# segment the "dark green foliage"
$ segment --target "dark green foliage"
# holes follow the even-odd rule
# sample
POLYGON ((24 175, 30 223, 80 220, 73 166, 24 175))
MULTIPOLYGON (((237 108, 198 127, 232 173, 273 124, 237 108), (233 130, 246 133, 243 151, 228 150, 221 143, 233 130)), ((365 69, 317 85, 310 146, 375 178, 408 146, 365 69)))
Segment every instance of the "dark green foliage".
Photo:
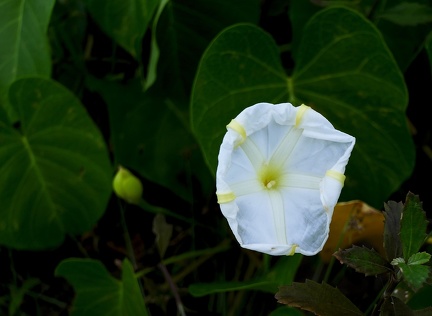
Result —
POLYGON ((189 0, 0 0, 0 291, 0 314, 19 315, 211 315, 302 315, 301 309, 320 315, 430 315, 431 273, 428 215, 422 209, 429 196, 418 196, 408 191, 430 192, 430 183, 421 184, 417 177, 430 180, 430 127, 427 112, 432 56, 432 0, 389 1, 189 0), (339 201, 360 200, 378 209, 384 204, 384 258, 372 249, 355 246, 337 251, 334 256, 344 265, 323 264, 318 256, 270 257, 238 247, 216 202, 214 178, 219 147, 229 121, 246 107, 259 102, 307 104, 322 114, 338 129, 356 137, 357 142, 346 170, 347 179, 339 201), (120 164, 143 182, 142 198, 132 205, 112 193, 112 178, 120 164))
POLYGON ((363 315, 360 310, 337 289, 330 286, 324 283, 320 284, 307 279, 305 283, 294 283, 289 286, 280 287, 279 292, 275 295, 278 302, 303 309, 312 312, 317 315, 327 316, 331 316, 335 314, 347 316, 363 315))
POLYGON ((352 268, 354 268, 357 272, 365 274, 367 276, 372 275, 376 275, 384 273, 388 273, 391 269, 387 261, 383 258, 374 250, 363 247, 352 246, 354 247, 344 250, 340 250, 333 255, 342 263, 347 265, 352 268))
POLYGON ((400 236, 402 245, 403 255, 406 261, 407 260, 418 251, 425 241, 427 235, 426 234, 427 225, 426 216, 423 210, 419 197, 409 192, 402 212, 400 232, 400 236))
POLYGON ((402 256, 402 246, 400 237, 399 233, 400 229, 400 221, 402 216, 403 206, 404 206, 402 202, 397 203, 394 201, 390 201, 384 204, 384 214, 385 218, 384 233, 384 247, 386 251, 387 257, 389 261, 402 256))

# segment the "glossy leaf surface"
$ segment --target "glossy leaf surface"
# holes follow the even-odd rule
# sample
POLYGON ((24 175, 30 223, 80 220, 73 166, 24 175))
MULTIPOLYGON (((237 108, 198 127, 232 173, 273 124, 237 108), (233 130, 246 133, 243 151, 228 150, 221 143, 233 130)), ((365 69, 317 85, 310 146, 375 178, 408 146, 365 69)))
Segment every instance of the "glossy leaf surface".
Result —
MULTIPOLYGON (((0 36, 1 40, 0 49, 0 104, 7 104, 7 91, 11 83, 22 75, 38 75, 48 77, 51 73, 51 60, 50 51, 46 34, 55 0, 2 0, 0 3, 0 20, 2 24, 0 27, 0 36)), ((15 119, 15 114, 12 108, 8 106, 7 111, 11 118, 15 119)))
POLYGON ((103 214, 111 192, 111 168, 103 137, 77 98, 62 86, 48 79, 29 78, 16 81, 10 88, 10 102, 15 108, 20 119, 19 124, 12 126, 4 112, 0 112, 0 162, 2 178, 0 185, 0 243, 19 249, 39 249, 57 246, 62 242, 65 234, 78 234, 90 229, 103 214))
POLYGON ((312 107, 323 115, 338 129, 356 137, 357 141, 346 172, 347 177, 341 199, 346 200, 362 199, 373 206, 379 205, 411 174, 414 161, 414 151, 405 116, 407 101, 406 87, 398 67, 376 28, 355 11, 343 8, 329 8, 315 14, 305 27, 292 77, 287 77, 280 62, 278 49, 271 37, 256 26, 244 24, 229 27, 219 34, 202 57, 193 90, 191 112, 193 130, 201 146, 210 169, 215 172, 218 152, 226 124, 246 107, 262 101, 273 103, 290 101, 297 106, 303 103, 312 107), (336 18, 344 28, 333 22, 336 18), (397 161, 392 158, 399 157, 397 161))

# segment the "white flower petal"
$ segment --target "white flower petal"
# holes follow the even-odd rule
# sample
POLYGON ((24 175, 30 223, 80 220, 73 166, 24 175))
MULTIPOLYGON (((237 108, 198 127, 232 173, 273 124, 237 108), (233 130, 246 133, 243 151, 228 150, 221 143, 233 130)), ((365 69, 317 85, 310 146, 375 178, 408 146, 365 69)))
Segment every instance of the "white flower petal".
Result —
POLYGON ((285 255, 297 253, 313 255, 320 251, 328 237, 331 217, 343 186, 345 168, 355 143, 355 138, 337 130, 321 115, 307 106, 294 107, 288 103, 279 104, 259 103, 244 110, 228 124, 226 133, 218 155, 219 163, 216 176, 217 194, 221 210, 236 238, 242 247, 274 255, 285 255))

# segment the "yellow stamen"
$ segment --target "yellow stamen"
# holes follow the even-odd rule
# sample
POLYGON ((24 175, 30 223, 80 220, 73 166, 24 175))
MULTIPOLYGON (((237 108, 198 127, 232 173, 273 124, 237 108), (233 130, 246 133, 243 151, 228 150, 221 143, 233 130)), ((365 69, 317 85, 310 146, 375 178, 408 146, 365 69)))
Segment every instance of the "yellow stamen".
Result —
POLYGON ((239 123, 233 119, 226 127, 231 129, 236 132, 241 136, 241 140, 235 145, 237 146, 241 144, 245 141, 247 136, 244 127, 239 123))
POLYGON ((219 193, 217 191, 216 196, 217 194, 217 200, 219 204, 228 203, 232 201, 236 198, 235 194, 233 192, 219 193))
POLYGON ((266 186, 269 190, 270 189, 276 184, 276 181, 274 180, 272 180, 270 181, 266 184, 266 186))
POLYGON ((306 111, 310 109, 310 107, 303 104, 299 106, 299 108, 296 115, 295 123, 295 127, 298 127, 300 124, 306 111))
POLYGON ((333 170, 327 170, 327 171, 325 175, 330 177, 338 181, 343 185, 346 177, 345 175, 337 171, 333 170))

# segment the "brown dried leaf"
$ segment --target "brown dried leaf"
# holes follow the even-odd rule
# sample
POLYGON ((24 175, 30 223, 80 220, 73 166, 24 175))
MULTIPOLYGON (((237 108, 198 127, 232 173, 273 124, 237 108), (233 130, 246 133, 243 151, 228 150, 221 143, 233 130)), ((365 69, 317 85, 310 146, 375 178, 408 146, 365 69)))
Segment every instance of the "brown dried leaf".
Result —
POLYGON ((329 237, 320 254, 321 259, 327 264, 330 260, 334 252, 340 248, 345 249, 353 245, 364 245, 370 248, 374 248, 380 255, 385 256, 383 245, 384 221, 384 217, 383 213, 373 208, 364 202, 358 200, 354 200, 349 202, 338 203, 335 208, 331 224, 329 237))

